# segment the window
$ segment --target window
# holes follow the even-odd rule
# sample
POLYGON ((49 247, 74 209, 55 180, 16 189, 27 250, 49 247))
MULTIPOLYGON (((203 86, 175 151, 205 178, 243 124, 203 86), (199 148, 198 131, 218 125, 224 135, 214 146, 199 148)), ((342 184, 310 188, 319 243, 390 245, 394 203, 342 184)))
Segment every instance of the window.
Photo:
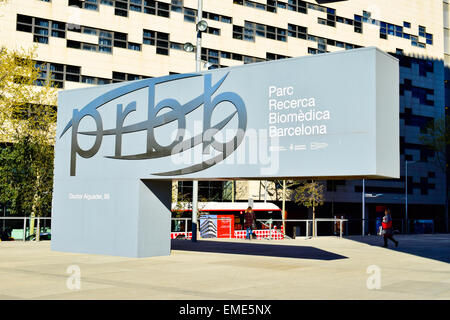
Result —
POLYGON ((271 60, 276 60, 289 58, 290 57, 278 54, 267 52, 266 53, 266 60, 270 61, 271 60))
POLYGON ((149 45, 156 45, 156 53, 159 54, 165 55, 169 55, 169 46, 170 48, 169 34, 167 33, 156 31, 148 30, 144 29, 143 32, 143 43, 149 45))
POLYGON ((425 37, 426 39, 426 44, 428 44, 432 45, 433 43, 433 35, 428 33, 427 32, 425 37))
POLYGON ((140 44, 128 42, 128 49, 137 51, 141 51, 141 46, 140 44))
POLYGON ((354 27, 354 32, 358 33, 362 33, 362 17, 358 15, 354 15, 354 19, 353 23, 354 27))
POLYGON ((245 21, 244 34, 243 40, 251 41, 255 41, 255 36, 265 37, 266 38, 281 41, 287 41, 286 36, 286 30, 284 29, 266 25, 245 21))
POLYGON ((180 14, 183 10, 183 0, 172 0, 171 3, 171 11, 178 12, 180 12, 180 14))
POLYGON ((206 61, 212 64, 213 67, 218 68, 219 66, 219 51, 217 50, 210 49, 206 48, 202 48, 202 52, 201 59, 204 61, 206 61))
POLYGON ((267 0, 267 4, 266 9, 269 13, 270 12, 276 13, 277 11, 277 1, 275 0, 267 0))
POLYGON ((117 72, 113 72, 112 76, 113 82, 117 82, 126 81, 126 74, 124 73, 117 72))
POLYGON ((294 37, 302 39, 307 39, 307 28, 302 26, 292 25, 294 24, 288 24, 288 36, 294 37))
POLYGON ((91 51, 97 51, 97 46, 91 44, 83 43, 82 42, 81 48, 82 50, 91 51))
POLYGON ((426 28, 422 26, 419 26, 419 36, 422 37, 426 37, 426 28))
POLYGON ((113 45, 114 47, 127 48, 127 34, 118 32, 114 32, 114 38, 113 45))
MULTIPOLYGON (((113 71, 112 74, 112 82, 114 83, 126 81, 131 81, 138 80, 142 79, 149 78, 148 76, 140 75, 130 74, 119 72, 113 71)), ((98 79, 101 80, 103 79, 98 79)))
POLYGON ((243 38, 243 30, 244 28, 240 26, 233 25, 233 38, 236 39, 243 40, 244 36, 243 38))
POLYGON ((82 78, 81 82, 84 83, 91 84, 95 84, 95 78, 93 77, 86 76, 82 76, 82 78))
POLYGON ((231 53, 229 52, 221 51, 220 53, 220 57, 223 58, 227 59, 231 59, 231 53))
POLYGON ((202 15, 204 19, 210 19, 208 20, 218 21, 230 24, 232 23, 232 18, 227 16, 217 14, 205 11, 204 10, 202 15))
MULTIPOLYGON (((115 15, 126 17, 128 17, 128 11, 144 12, 144 13, 166 17, 170 17, 170 10, 177 12, 181 12, 183 4, 183 0, 173 0, 170 4, 168 3, 160 2, 152 0, 117 0, 114 2, 115 8, 115 15)), ((112 1, 108 0, 106 1, 110 1, 107 5, 112 5, 112 1)))
POLYGON ((60 88, 64 88, 64 81, 80 82, 81 72, 81 67, 77 66, 45 62, 37 61, 35 66, 38 66, 40 70, 40 75, 35 85, 44 85, 50 76, 56 87, 60 88))
MULTIPOLYGON (((307 13, 307 6, 306 2, 297 0, 288 0, 287 9, 289 10, 298 12, 306 14, 307 13)), ((308 8, 309 8, 314 10, 319 8, 319 6, 309 6, 308 4, 308 8)))
POLYGON ((184 8, 184 19, 185 21, 195 23, 196 21, 197 11, 192 9, 186 8, 184 8))
POLYGON ((16 30, 24 32, 34 33, 33 41, 44 44, 48 44, 49 40, 48 37, 50 36, 54 37, 65 38, 65 34, 66 24, 62 22, 48 20, 40 18, 22 15, 17 15, 16 30))
POLYGON ((180 43, 170 42, 170 49, 178 50, 183 51, 184 51, 183 46, 184 45, 180 43))
POLYGON ((206 33, 207 33, 220 36, 220 29, 211 27, 207 27, 206 33))
POLYGON ((51 26, 51 36, 55 37, 64 38, 65 38, 65 35, 66 25, 64 22, 52 21, 51 26))
POLYGON ((68 6, 74 6, 85 9, 90 10, 98 10, 98 6, 99 0, 69 0, 68 4, 70 5, 68 6))
POLYGON ((81 49, 81 42, 71 40, 67 40, 66 46, 69 48, 80 49, 81 49))
MULTIPOLYGON (((310 3, 307 4, 308 9, 311 9, 322 12, 327 12, 327 8, 322 6, 310 3)), ((299 0, 298 2, 300 2, 299 0)))
POLYGON ((318 17, 318 23, 324 25, 335 27, 336 17, 334 14, 327 14, 327 19, 322 18, 318 17))
POLYGON ((128 17, 128 0, 116 0, 115 3, 115 15, 126 17, 128 17))
POLYGON ((97 78, 97 84, 100 85, 107 84, 111 83, 111 80, 102 78, 97 78))

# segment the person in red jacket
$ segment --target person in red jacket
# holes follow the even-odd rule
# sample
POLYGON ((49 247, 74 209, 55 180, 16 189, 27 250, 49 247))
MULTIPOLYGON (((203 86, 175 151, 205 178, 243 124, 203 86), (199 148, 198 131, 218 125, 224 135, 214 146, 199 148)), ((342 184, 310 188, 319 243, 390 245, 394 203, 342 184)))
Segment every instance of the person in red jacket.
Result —
POLYGON ((244 229, 248 230, 247 231, 246 235, 246 239, 252 240, 251 239, 253 231, 252 230, 255 226, 255 215, 253 210, 251 206, 250 205, 246 211, 245 210, 244 217, 244 229))
POLYGON ((384 238, 384 246, 382 247, 388 247, 388 239, 394 242, 396 247, 398 246, 398 241, 396 241, 393 237, 392 217, 391 217, 390 213, 390 209, 386 209, 385 212, 385 216, 383 217, 382 224, 382 234, 384 238))

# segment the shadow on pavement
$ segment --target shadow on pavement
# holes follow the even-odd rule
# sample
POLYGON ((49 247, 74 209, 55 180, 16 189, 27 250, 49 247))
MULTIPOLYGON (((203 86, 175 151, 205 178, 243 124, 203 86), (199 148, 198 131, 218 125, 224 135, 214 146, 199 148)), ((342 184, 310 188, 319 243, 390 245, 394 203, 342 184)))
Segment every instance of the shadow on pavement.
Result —
MULTIPOLYGON (((422 234, 400 235, 398 234, 393 237, 399 241, 399 246, 395 247, 394 243, 388 240, 388 248, 385 250, 393 250, 439 261, 450 263, 450 234, 422 234)), ((382 236, 348 236, 344 238, 351 240, 367 244, 373 246, 377 246, 382 247, 384 243, 382 236)))
POLYGON ((171 249, 174 250, 202 252, 232 254, 262 256, 286 258, 311 259, 318 260, 329 260, 346 259, 347 257, 320 249, 308 246, 283 245, 271 244, 260 244, 255 242, 247 243, 203 240, 199 240, 195 243, 189 240, 171 240, 171 249))

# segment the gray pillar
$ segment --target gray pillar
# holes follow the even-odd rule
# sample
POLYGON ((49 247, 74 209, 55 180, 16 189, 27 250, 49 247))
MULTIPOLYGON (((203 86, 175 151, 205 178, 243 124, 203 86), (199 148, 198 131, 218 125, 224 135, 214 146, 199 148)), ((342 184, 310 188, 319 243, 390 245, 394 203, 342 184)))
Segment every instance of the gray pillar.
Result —
POLYGON ((195 242, 197 241, 197 231, 198 203, 198 181, 194 179, 193 184, 193 190, 192 209, 192 241, 195 242))
POLYGON ((54 190, 54 204, 52 214, 52 234, 51 249, 57 251, 86 253, 130 257, 146 257, 170 255, 171 189, 171 182, 167 181, 130 179, 108 179, 98 180, 85 178, 65 182, 64 184, 57 180, 54 190), (102 200, 88 200, 84 199, 70 200, 69 205, 66 200, 69 194, 92 194, 101 192, 110 195, 102 200))

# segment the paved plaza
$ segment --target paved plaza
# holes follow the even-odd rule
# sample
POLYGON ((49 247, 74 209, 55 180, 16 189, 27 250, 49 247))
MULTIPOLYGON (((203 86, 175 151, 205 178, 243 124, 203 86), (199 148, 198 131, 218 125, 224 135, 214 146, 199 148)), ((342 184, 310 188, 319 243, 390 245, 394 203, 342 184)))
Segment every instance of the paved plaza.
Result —
POLYGON ((340 238, 334 237, 321 237, 314 239, 298 238, 294 240, 201 240, 196 243, 186 240, 172 240, 172 252, 170 256, 137 259, 109 256, 55 252, 50 250, 50 242, 0 242, 0 299, 170 299, 220 300, 265 299, 450 299, 450 235, 437 234, 433 235, 399 235, 400 247, 381 248, 382 240, 379 236, 340 238), (79 283, 76 274, 80 272, 79 283))

